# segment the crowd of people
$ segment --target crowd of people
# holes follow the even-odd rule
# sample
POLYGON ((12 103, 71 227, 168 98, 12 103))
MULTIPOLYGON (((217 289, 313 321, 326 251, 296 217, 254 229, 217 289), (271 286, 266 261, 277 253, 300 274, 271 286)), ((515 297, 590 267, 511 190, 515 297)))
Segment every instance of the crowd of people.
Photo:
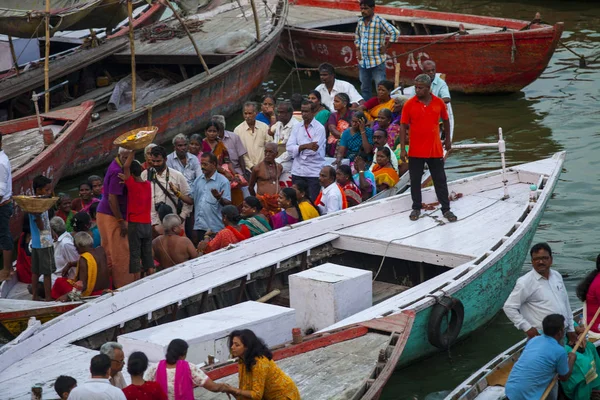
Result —
POLYGON ((128 386, 121 370, 125 365, 125 355, 122 345, 116 342, 105 343, 90 361, 90 379, 80 384, 71 376, 60 375, 53 385, 61 400, 194 400, 194 388, 200 387, 211 392, 226 394, 228 398, 266 400, 299 400, 300 396, 297 387, 290 377, 283 372, 273 360, 273 355, 264 342, 249 329, 233 330, 229 335, 228 344, 232 358, 237 358, 239 383, 238 387, 212 381, 200 367, 186 360, 189 347, 188 343, 181 339, 174 339, 168 345, 164 359, 150 366, 147 356, 142 352, 137 351, 128 355, 126 366, 132 382, 128 386))
MULTIPOLYGON (((577 287, 577 295, 584 304, 583 318, 579 325, 574 319, 574 315, 570 307, 569 296, 560 273, 552 268, 553 260, 552 250, 547 243, 538 243, 532 247, 530 251, 532 270, 518 279, 515 286, 503 307, 506 315, 516 327, 527 335, 528 342, 510 373, 506 386, 506 396, 512 400, 523 400, 540 399, 550 386, 553 379, 557 375, 562 391, 567 398, 574 400, 595 399, 600 398, 600 378, 598 373, 600 366, 600 358, 595 346, 584 337, 585 326, 592 325, 588 335, 594 340, 600 338, 600 320, 594 318, 600 306, 600 254, 596 261, 596 269, 587 276, 577 287), (578 352, 572 351, 580 339, 578 352)), ((559 385, 554 385, 547 398, 556 399, 559 392, 559 385)))

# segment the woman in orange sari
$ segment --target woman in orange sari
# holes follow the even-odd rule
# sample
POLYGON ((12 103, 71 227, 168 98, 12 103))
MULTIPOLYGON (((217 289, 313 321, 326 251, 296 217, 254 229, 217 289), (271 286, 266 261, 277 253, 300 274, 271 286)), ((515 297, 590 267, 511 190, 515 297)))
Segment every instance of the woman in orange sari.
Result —
POLYGON ((377 96, 366 101, 362 106, 363 109, 370 122, 376 120, 381 110, 384 109, 392 110, 395 104, 394 99, 391 98, 390 93, 394 90, 394 85, 391 81, 383 80, 378 83, 377 88, 377 96))
POLYGON ((392 155, 388 147, 378 147, 376 155, 376 164, 372 171, 375 177, 377 190, 378 193, 393 187, 398 183, 400 179, 398 173, 392 166, 390 160, 392 155))
POLYGON ((200 254, 206 254, 239 242, 251 237, 251 232, 247 226, 239 223, 242 218, 236 206, 228 205, 222 208, 222 218, 225 228, 221 230, 211 239, 211 233, 209 230, 205 235, 204 240, 199 243, 197 249, 200 254))
POLYGON ((231 183, 231 202, 236 206, 240 206, 243 201, 243 194, 241 187, 247 185, 245 178, 238 174, 236 174, 230 159, 228 151, 224 143, 220 139, 220 133, 224 132, 224 127, 219 121, 210 121, 205 128, 205 138, 202 142, 202 153, 212 153, 217 157, 218 163, 217 171, 228 179, 231 183))

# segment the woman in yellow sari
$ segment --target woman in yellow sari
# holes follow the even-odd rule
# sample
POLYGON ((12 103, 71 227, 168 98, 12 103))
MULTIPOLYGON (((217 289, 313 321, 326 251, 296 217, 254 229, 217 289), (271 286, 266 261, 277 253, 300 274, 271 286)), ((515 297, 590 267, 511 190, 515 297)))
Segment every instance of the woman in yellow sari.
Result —
POLYGON ((390 161, 392 155, 388 147, 378 147, 376 155, 376 164, 372 171, 375 177, 376 185, 378 193, 393 187, 399 182, 400 178, 397 172, 393 167, 390 161))
POLYGON ((377 95, 365 102, 362 106, 362 108, 369 121, 372 122, 376 120, 381 110, 384 109, 393 110, 395 102, 390 95, 394 88, 394 84, 390 81, 386 80, 381 80, 377 86, 377 95))
POLYGON ((238 399, 267 400, 300 400, 300 394, 295 384, 289 376, 285 374, 273 360, 272 354, 263 341, 256 336, 253 331, 246 329, 233 331, 229 336, 229 344, 232 355, 238 358, 239 389, 226 384, 223 392, 234 395, 238 399))

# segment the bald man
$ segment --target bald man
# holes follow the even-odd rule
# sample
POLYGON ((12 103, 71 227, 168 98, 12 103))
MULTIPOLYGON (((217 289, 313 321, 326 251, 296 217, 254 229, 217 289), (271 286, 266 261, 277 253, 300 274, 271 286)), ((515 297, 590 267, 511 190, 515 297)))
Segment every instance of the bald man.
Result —
POLYGON ((278 147, 277 143, 271 142, 265 144, 264 155, 264 160, 258 164, 253 168, 249 183, 249 191, 252 196, 261 195, 278 195, 279 189, 279 178, 281 175, 283 170, 282 165, 275 162, 275 159, 278 154, 278 147))
POLYGON ((197 251, 191 240, 184 236, 180 235, 182 227, 180 218, 175 214, 169 214, 163 218, 162 226, 164 230, 164 234, 159 236, 153 240, 152 245, 154 256, 162 269, 173 266, 197 257, 197 251))
POLYGON ((431 80, 431 85, 430 90, 432 94, 442 99, 445 103, 449 103, 451 100, 450 93, 447 85, 445 81, 440 78, 441 74, 437 73, 435 61, 428 60, 423 63, 423 72, 429 76, 431 80))
POLYGON ((347 203, 345 195, 343 191, 336 181, 336 170, 331 166, 326 166, 321 169, 319 176, 319 182, 322 187, 322 189, 317 198, 315 204, 320 210, 322 215, 334 212, 347 208, 347 203))

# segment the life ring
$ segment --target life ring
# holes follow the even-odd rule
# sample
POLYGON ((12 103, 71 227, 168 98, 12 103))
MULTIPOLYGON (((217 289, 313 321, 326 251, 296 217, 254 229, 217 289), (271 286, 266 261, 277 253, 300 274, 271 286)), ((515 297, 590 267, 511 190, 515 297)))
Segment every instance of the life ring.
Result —
POLYGON ((464 306, 460 300, 452 297, 444 296, 437 300, 439 301, 433 307, 429 318, 428 327, 428 339, 431 344, 439 349, 446 350, 456 341, 460 333, 464 319, 464 306), (451 320, 447 324, 448 314, 451 320), (445 329, 442 333, 443 325, 445 329))

